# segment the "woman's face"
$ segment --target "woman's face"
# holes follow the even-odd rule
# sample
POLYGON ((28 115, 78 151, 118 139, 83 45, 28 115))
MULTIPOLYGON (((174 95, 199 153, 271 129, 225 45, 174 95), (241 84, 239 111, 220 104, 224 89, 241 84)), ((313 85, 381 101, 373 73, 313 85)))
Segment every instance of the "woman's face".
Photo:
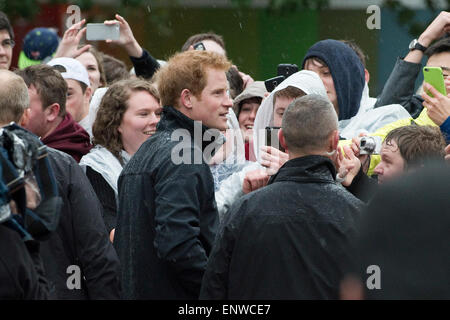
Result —
POLYGON ((245 142, 251 142, 253 137, 253 128, 256 115, 258 109, 260 105, 258 102, 249 100, 251 101, 244 101, 241 107, 238 119, 240 128, 244 138, 245 142))
POLYGON ((101 77, 98 64, 97 61, 92 53, 88 52, 84 52, 84 53, 77 57, 76 59, 83 64, 83 66, 87 69, 89 77, 89 80, 91 85, 92 93, 94 93, 97 88, 101 86, 101 77))
POLYGON ((122 142, 125 150, 128 154, 133 155, 145 141, 149 137, 153 135, 156 131, 156 126, 160 119, 162 108, 156 99, 151 94, 146 91, 140 90, 142 91, 133 91, 127 102, 127 109, 124 114, 118 130, 121 134, 122 142))

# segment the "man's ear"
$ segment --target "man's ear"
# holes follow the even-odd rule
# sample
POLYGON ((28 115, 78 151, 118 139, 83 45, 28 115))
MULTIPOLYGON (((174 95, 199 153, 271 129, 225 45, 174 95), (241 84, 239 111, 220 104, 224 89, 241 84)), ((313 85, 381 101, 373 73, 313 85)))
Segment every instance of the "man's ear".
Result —
POLYGON ((93 92, 91 88, 92 87, 87 87, 84 94, 85 98, 89 102, 91 99, 93 92))
POLYGON ((193 96, 189 89, 183 89, 180 95, 180 105, 188 109, 192 109, 193 106, 192 101, 193 96))
POLYGON ((288 153, 288 147, 286 143, 286 141, 284 135, 283 129, 280 129, 278 132, 278 137, 281 147, 283 147, 284 148, 286 153, 288 153))
POLYGON ((339 134, 338 130, 334 130, 330 136, 329 141, 329 150, 327 151, 331 152, 335 150, 337 150, 339 139, 339 134))
POLYGON ((29 107, 25 109, 24 112, 21 117, 18 124, 23 127, 26 127, 29 121, 31 112, 31 107, 30 109, 29 107))
POLYGON ((60 105, 57 103, 53 103, 46 108, 44 112, 46 116, 46 120, 49 122, 53 122, 58 116, 60 111, 60 105))
POLYGON ((368 70, 366 69, 364 69, 365 73, 365 82, 368 83, 369 83, 370 79, 370 74, 368 70))

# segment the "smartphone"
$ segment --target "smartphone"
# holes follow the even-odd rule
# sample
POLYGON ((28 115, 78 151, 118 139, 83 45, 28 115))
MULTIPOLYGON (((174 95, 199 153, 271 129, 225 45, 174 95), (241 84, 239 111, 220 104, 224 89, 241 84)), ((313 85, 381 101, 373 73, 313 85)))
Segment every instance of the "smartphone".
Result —
POLYGON ((281 82, 285 80, 285 77, 283 76, 279 76, 265 80, 265 85, 266 89, 268 92, 272 92, 281 82))
POLYGON ((107 25, 103 23, 88 23, 86 27, 87 28, 86 33, 86 40, 93 41, 110 39, 111 40, 118 40, 120 35, 120 28, 119 24, 107 25))
POLYGON ((281 150, 279 151, 285 152, 284 148, 281 145, 278 138, 278 133, 281 128, 282 127, 267 127, 265 128, 266 132, 266 146, 271 146, 275 148, 281 150))
POLYGON ((193 46, 194 49, 197 50, 204 50, 202 51, 206 50, 206 49, 203 43, 201 42, 197 42, 199 43, 195 43, 193 46))
MULTIPOLYGON (((445 96, 447 95, 443 74, 441 67, 424 67, 423 69, 424 81, 428 83, 433 86, 436 90, 445 96)), ((433 96, 431 93, 427 91, 427 95, 428 93, 432 98, 433 96)))
POLYGON ((283 76, 286 78, 295 73, 299 71, 299 69, 297 65, 295 64, 278 64, 277 69, 277 75, 279 76, 283 76))

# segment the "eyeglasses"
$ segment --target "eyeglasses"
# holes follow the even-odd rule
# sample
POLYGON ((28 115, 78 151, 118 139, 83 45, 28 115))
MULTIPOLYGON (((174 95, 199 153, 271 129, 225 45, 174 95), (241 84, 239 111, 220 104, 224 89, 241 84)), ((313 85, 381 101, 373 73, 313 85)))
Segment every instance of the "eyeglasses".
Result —
POLYGON ((7 49, 9 48, 13 48, 15 44, 15 41, 12 39, 7 39, 3 40, 0 44, 3 48, 7 49))

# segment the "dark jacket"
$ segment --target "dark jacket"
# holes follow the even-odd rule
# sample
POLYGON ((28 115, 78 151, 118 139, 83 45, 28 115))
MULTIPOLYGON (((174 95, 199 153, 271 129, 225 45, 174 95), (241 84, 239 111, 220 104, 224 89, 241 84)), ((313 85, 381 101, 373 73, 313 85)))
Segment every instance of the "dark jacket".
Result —
POLYGON ((422 65, 405 61, 399 57, 390 75, 383 88, 382 93, 378 96, 374 108, 391 104, 400 104, 410 113, 413 118, 417 118, 423 109, 423 98, 420 96, 415 94, 414 90, 415 86, 415 82, 418 75, 422 68, 422 65))
POLYGON ((80 166, 68 154, 49 148, 49 159, 58 183, 58 191, 63 200, 59 225, 57 229, 47 241, 41 243, 41 254, 44 264, 47 277, 50 283, 50 299, 120 299, 120 267, 117 255, 111 243, 102 218, 102 209, 93 189, 80 166), (75 271, 68 272, 68 268, 71 264, 81 268, 81 276, 86 278, 81 283, 81 289, 68 289, 67 280, 75 271))
POLYGON ((134 67, 136 76, 138 77, 142 77, 146 79, 150 79, 159 68, 160 66, 158 62, 155 58, 150 55, 148 51, 142 48, 143 50, 142 56, 138 58, 132 57, 130 55, 130 59, 134 67))
MULTIPOLYGON (((117 250, 122 267, 122 280, 123 298, 128 299, 198 299, 201 281, 216 232, 218 221, 218 214, 214 196, 214 184, 210 169, 201 156, 206 144, 196 145, 194 139, 186 144, 184 150, 176 149, 180 142, 171 140, 172 133, 177 129, 183 129, 194 137, 194 121, 172 107, 164 107, 163 114, 157 128, 157 132, 143 144, 124 168, 119 179, 119 200, 118 221, 115 234, 114 244, 117 250), (173 163, 172 153, 178 155, 186 155, 192 160, 193 154, 200 151, 200 164, 173 163)), ((200 132, 204 132, 207 128, 203 126, 200 132)))
POLYGON ((63 120, 49 135, 42 139, 43 143, 50 147, 61 151, 71 155, 78 163, 83 155, 87 154, 92 147, 89 135, 78 123, 74 121, 71 115, 67 112, 63 120))
POLYGON ((28 241, 28 247, 24 243, 17 232, 1 224, 0 225, 0 300, 24 299, 28 300, 33 299, 48 299, 48 284, 44 274, 42 263, 39 254, 39 243, 32 241, 28 241))
POLYGON ((214 244, 203 280, 200 299, 337 299, 339 283, 344 274, 353 264, 351 252, 356 231, 356 226, 362 206, 361 202, 335 182, 335 167, 329 159, 321 156, 308 156, 290 160, 283 165, 267 186, 243 197, 234 205, 224 220, 214 244))

